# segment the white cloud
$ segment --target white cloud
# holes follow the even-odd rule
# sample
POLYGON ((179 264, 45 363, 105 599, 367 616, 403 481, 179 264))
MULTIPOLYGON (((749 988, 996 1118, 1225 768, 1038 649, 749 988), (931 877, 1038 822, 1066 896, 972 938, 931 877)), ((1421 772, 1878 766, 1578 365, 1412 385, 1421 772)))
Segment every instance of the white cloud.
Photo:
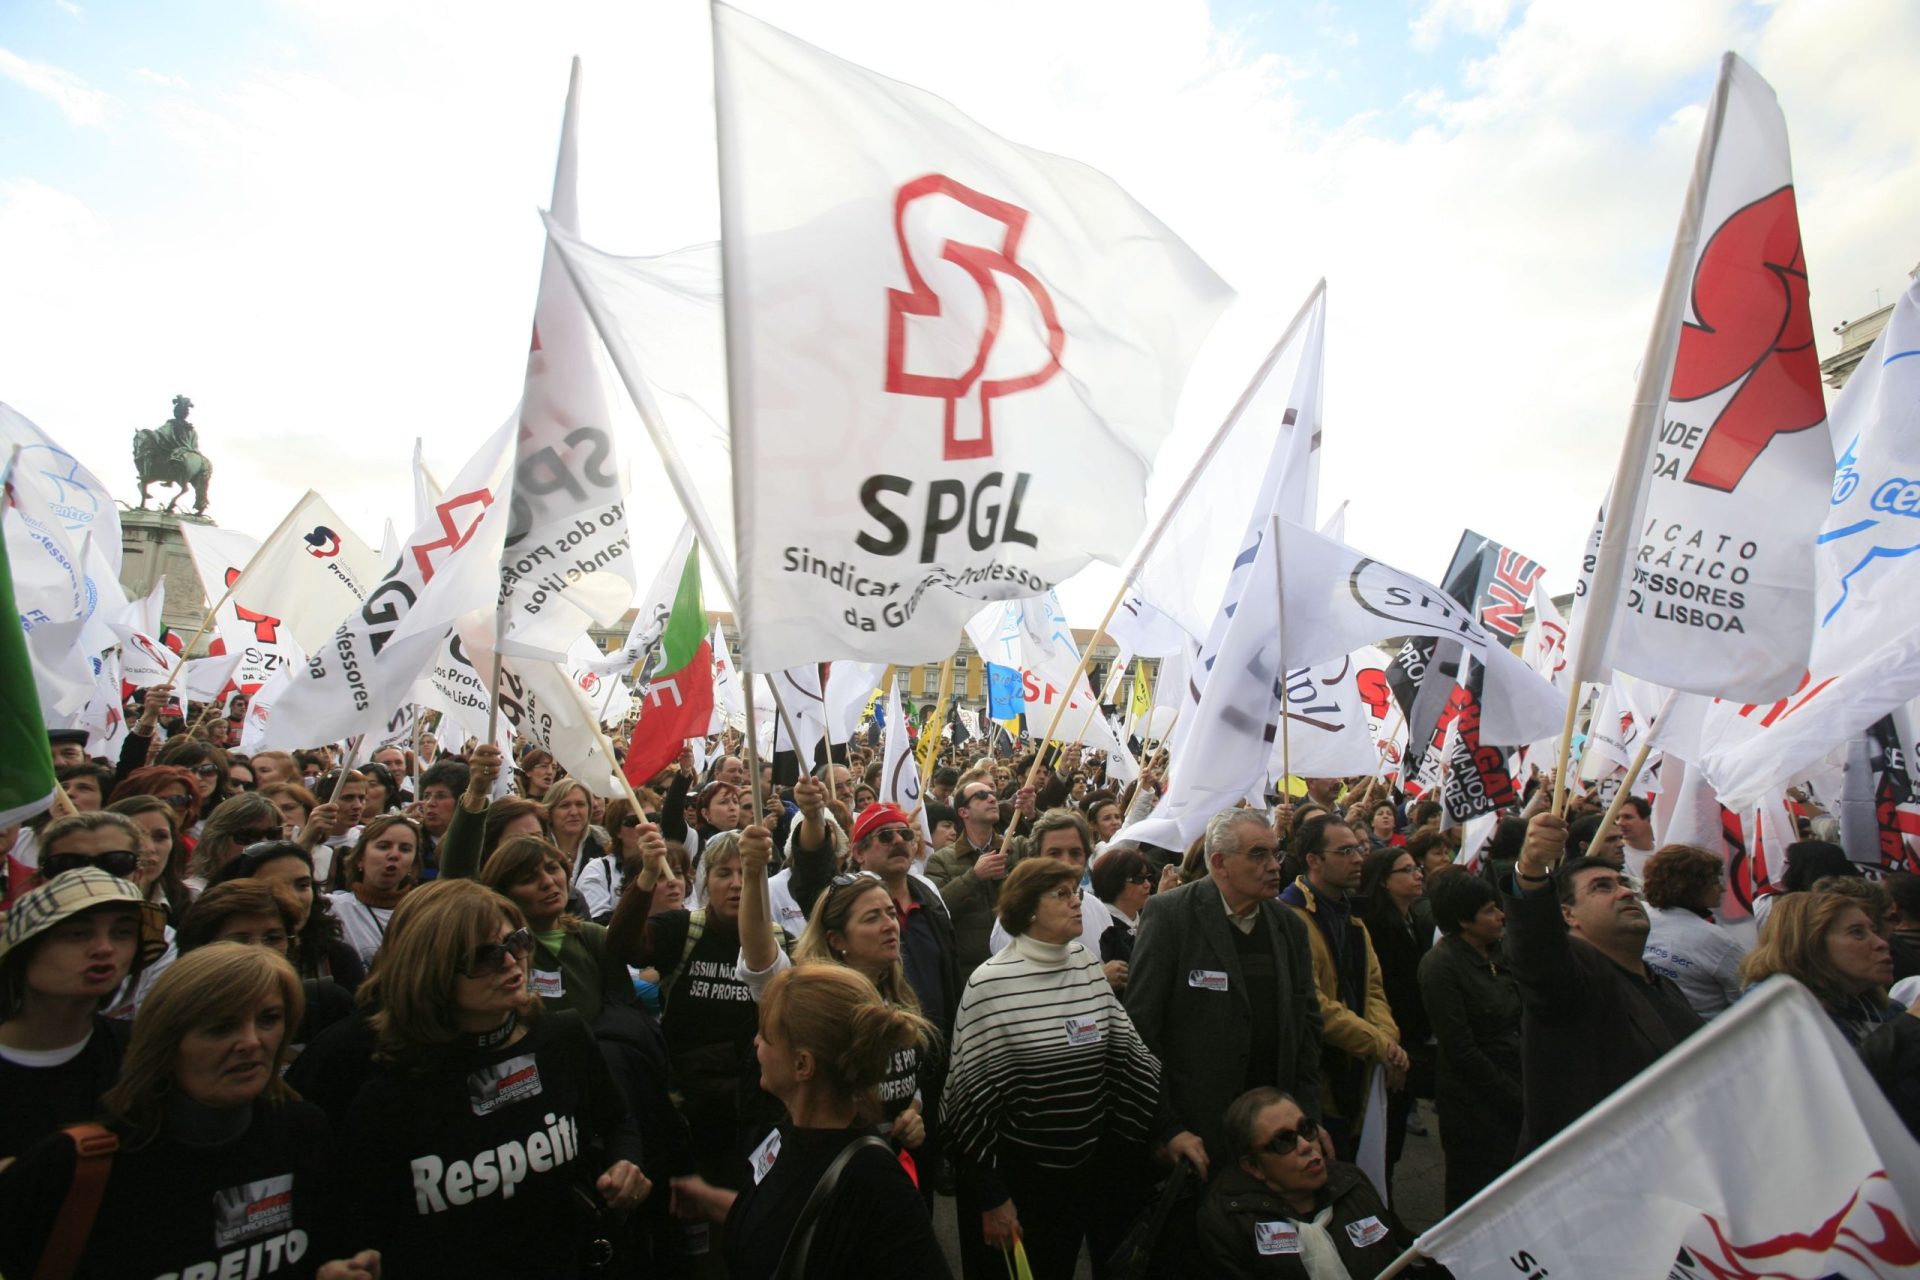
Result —
POLYGON ((109 95, 89 87, 82 78, 67 70, 47 64, 32 62, 4 48, 0 48, 0 75, 53 102, 73 124, 81 126, 98 126, 105 123, 112 100, 109 95))
POLYGON ((53 0, 54 6, 77 21, 84 21, 85 17, 84 12, 80 5, 70 0, 53 0))
POLYGON ((134 68, 132 75, 135 79, 145 84, 160 88, 183 89, 191 87, 185 79, 145 67, 134 68))
POLYGON ((1512 0, 1430 0, 1410 25, 1416 48, 1432 49, 1444 34, 1457 30, 1483 37, 1493 36, 1504 26, 1512 8, 1512 0))

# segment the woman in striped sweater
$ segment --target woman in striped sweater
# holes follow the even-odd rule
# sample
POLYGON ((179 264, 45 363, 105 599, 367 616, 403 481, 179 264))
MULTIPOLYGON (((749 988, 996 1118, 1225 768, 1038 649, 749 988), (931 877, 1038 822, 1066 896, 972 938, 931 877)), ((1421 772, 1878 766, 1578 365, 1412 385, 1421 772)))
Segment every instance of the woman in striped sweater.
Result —
POLYGON ((1099 1277, 1148 1188, 1150 1175, 1142 1157, 1149 1142, 1165 1142, 1172 1156, 1186 1156, 1204 1169, 1205 1151, 1197 1136, 1179 1129, 1160 1097, 1160 1069, 1107 982, 1099 960, 1077 941, 1081 930, 1079 871, 1056 859, 1031 859, 1018 865, 1003 885, 996 910, 1012 942, 972 973, 960 1003, 941 1120, 959 1167, 961 1200, 978 1206, 984 1245, 1001 1250, 1019 1233, 1036 1280, 1071 1276, 1084 1239, 1099 1277))

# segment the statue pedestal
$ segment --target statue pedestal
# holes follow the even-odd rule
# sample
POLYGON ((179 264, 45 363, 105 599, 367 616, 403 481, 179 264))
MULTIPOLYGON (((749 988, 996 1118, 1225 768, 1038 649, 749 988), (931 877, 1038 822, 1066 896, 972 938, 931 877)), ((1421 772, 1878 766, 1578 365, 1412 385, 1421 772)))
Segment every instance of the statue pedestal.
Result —
POLYGON ((187 513, 168 513, 155 509, 121 510, 123 564, 119 580, 130 598, 138 599, 150 594, 156 582, 165 579, 166 589, 163 625, 186 638, 198 629, 205 615, 206 605, 202 585, 179 528, 183 522, 212 526, 212 519, 187 513))

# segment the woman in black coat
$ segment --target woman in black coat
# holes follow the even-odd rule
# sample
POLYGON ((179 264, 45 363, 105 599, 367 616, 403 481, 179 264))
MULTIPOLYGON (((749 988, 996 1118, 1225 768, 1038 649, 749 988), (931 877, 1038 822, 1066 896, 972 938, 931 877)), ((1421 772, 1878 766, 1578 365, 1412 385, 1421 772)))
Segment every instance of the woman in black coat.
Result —
POLYGON ((1362 872, 1363 918, 1379 961, 1384 991, 1410 1065, 1404 1088, 1387 1094, 1386 1160, 1389 1172, 1401 1156, 1414 1101, 1432 1095, 1435 1057, 1430 1025, 1420 994, 1418 970, 1432 943, 1432 924, 1424 910, 1425 875, 1416 857, 1405 848, 1389 846, 1368 854, 1362 872))
POLYGON ((1506 920, 1492 887, 1484 880, 1459 870, 1436 877, 1430 896, 1442 938, 1419 964, 1418 979, 1423 1003, 1439 1048, 1435 1094, 1445 1164, 1445 1208, 1450 1213, 1511 1166, 1518 1144, 1522 1118, 1521 1069, 1521 1003, 1517 981, 1505 967, 1500 947, 1506 920))

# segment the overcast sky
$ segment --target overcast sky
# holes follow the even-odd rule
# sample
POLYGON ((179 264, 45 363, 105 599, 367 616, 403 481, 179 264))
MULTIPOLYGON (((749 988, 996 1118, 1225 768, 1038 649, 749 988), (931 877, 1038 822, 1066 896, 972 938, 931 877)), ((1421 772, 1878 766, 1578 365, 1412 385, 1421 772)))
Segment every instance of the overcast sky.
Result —
MULTIPOLYGON (((1330 281, 1322 514, 1349 498, 1349 540, 1428 578, 1440 575, 1463 523, 1545 561, 1553 590, 1571 587, 1575 557, 1610 473, 1719 53, 1736 49, 1774 85, 1787 115, 1820 354, 1836 349, 1832 327, 1893 299, 1920 257, 1920 6, 1909 0, 1611 0, 1604 4, 1452 0, 1286 3, 1256 0, 745 0, 744 8, 840 55, 938 93, 1013 140, 1078 158, 1106 171, 1194 246, 1242 295, 1195 370, 1179 429, 1208 433, 1316 277, 1330 281)), ((260 535, 311 485, 375 546, 385 517, 407 524, 413 437, 443 480, 514 405, 522 375, 569 56, 584 56, 580 205, 584 238, 614 252, 654 253, 717 236, 707 7, 699 0, 554 5, 406 0, 8 0, 0 25, 0 394, 132 497, 131 430, 160 423, 183 390, 216 471, 212 515, 260 535)), ((1097 621, 1111 573, 1067 591, 1076 621, 1097 621)), ((633 534, 663 554, 678 513, 640 511, 633 534)), ((633 466, 651 465, 643 438, 630 438, 633 466)))

